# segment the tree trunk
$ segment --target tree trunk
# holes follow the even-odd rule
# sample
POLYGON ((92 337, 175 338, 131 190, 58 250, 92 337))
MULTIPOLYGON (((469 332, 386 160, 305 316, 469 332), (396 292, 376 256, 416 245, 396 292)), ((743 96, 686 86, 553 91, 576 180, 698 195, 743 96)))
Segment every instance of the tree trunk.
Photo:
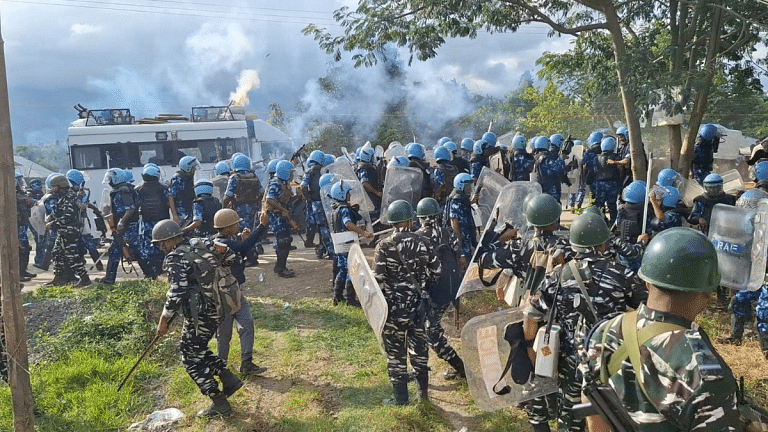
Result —
POLYGON ((669 144, 670 167, 673 169, 676 169, 679 163, 681 148, 682 150, 682 142, 681 125, 668 125, 667 128, 669 144))

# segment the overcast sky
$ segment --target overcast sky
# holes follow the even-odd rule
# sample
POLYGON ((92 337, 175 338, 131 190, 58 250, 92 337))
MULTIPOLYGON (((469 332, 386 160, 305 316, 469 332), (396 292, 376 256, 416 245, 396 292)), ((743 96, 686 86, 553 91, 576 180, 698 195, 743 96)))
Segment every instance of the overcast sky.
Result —
MULTIPOLYGON (((342 30, 332 21, 332 11, 345 4, 354 7, 355 1, 309 1, 291 0, 235 1, 236 7, 218 5, 212 0, 5 0, 0 5, 14 139, 15 144, 46 142, 66 139, 69 123, 78 117, 73 105, 79 103, 89 108, 128 107, 137 118, 162 113, 189 114, 191 106, 227 104, 242 70, 256 70, 260 85, 249 93, 248 111, 267 119, 269 103, 279 103, 288 116, 292 118, 295 104, 310 96, 314 80, 325 75, 331 58, 323 52, 312 38, 300 33, 308 23, 326 25, 333 33, 342 30)), ((568 48, 568 38, 548 38, 546 28, 529 26, 514 34, 480 34, 479 38, 449 41, 440 51, 437 58, 424 62, 415 61, 407 70, 409 81, 425 83, 455 80, 476 92, 501 96, 517 87, 521 74, 534 68, 534 61, 545 51, 563 51, 568 48)), ((358 70, 356 75, 374 80, 379 76, 375 70, 358 70)), ((431 90, 440 93, 441 86, 431 90)))

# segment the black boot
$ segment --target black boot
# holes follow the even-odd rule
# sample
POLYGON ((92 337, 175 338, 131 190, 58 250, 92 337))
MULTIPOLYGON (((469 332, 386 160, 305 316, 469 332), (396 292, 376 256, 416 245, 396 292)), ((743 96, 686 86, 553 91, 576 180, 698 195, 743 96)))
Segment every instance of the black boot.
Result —
POLYGON ((731 314, 731 333, 729 337, 725 338, 720 338, 718 342, 726 344, 741 345, 744 329, 744 322, 736 317, 734 314, 731 314))
POLYGON ((219 375, 223 388, 223 393, 226 397, 230 397, 236 392, 243 386, 243 381, 241 380, 226 368, 222 369, 219 375))
POLYGON ((428 401, 428 374, 423 375, 417 375, 416 380, 418 392, 418 397, 420 401, 428 401))
POLYGON ((768 336, 765 336, 761 335, 759 339, 760 343, 761 349, 767 360, 768 358, 768 336))
POLYGON ((33 278, 37 276, 36 274, 27 271, 29 260, 30 249, 21 248, 20 251, 19 261, 20 275, 25 278, 33 278))
POLYGON ((241 366, 240 371, 242 375, 258 375, 262 374, 268 370, 268 368, 259 366, 253 363, 251 359, 246 359, 241 362, 241 366))
POLYGON ((60 273, 61 274, 55 274, 54 278, 49 282, 44 284, 43 285, 43 286, 48 287, 60 286, 64 286, 68 284, 68 280, 67 279, 64 275, 60 273))
POLYGON ((197 413, 198 417, 210 418, 219 416, 226 417, 230 416, 232 413, 232 409, 230 404, 227 399, 227 397, 224 393, 220 393, 216 395, 211 397, 213 403, 208 408, 197 413))
POLYGON ((461 358, 456 355, 448 362, 453 368, 448 370, 444 373, 444 379, 448 380, 452 380, 458 377, 465 378, 466 376, 465 371, 464 364, 461 358))
POLYGON ((338 278, 335 278, 333 287, 334 289, 333 305, 335 306, 339 303, 343 301, 343 294, 345 285, 345 281, 338 278))
POLYGON ((76 288, 85 287, 89 287, 92 283, 90 279, 88 274, 83 274, 83 275, 79 277, 78 283, 72 286, 76 288))
POLYGON ((546 423, 531 424, 532 428, 534 432, 551 432, 551 430, 549 424, 545 422, 546 423))
POLYGON ((385 405, 392 405, 403 406, 408 405, 408 401, 409 397, 408 393, 407 382, 399 382, 397 383, 393 383, 393 398, 384 400, 383 403, 385 405))
POLYGON ((357 307, 362 307, 356 296, 356 291, 355 293, 354 287, 351 281, 347 280, 344 287, 344 298, 348 306, 357 307))
POLYGON ((103 284, 111 285, 115 285, 116 276, 119 264, 119 259, 117 260, 109 259, 107 265, 106 270, 106 274, 104 278, 97 279, 96 281, 103 284))

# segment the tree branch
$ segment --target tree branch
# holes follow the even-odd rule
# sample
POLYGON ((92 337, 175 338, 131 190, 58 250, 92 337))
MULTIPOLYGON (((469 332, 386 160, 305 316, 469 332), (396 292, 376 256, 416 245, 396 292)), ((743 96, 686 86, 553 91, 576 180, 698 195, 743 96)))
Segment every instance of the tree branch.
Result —
POLYGON ((607 29, 607 23, 597 23, 579 26, 571 28, 566 27, 556 22, 550 17, 542 12, 537 8, 530 5, 527 2, 519 0, 499 0, 503 3, 505 3, 520 7, 531 15, 530 21, 543 23, 549 25, 555 32, 572 35, 578 35, 579 33, 601 29, 607 29))

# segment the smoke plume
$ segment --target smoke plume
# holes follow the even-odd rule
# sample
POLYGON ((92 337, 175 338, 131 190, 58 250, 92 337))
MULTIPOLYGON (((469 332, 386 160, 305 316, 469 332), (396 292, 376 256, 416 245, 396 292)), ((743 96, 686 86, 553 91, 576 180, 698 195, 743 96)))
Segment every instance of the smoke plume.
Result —
POLYGON ((236 90, 234 93, 230 93, 230 100, 232 105, 245 106, 248 104, 249 100, 247 95, 250 90, 258 88, 260 85, 260 80, 257 70, 247 69, 241 71, 238 78, 238 85, 236 90))

